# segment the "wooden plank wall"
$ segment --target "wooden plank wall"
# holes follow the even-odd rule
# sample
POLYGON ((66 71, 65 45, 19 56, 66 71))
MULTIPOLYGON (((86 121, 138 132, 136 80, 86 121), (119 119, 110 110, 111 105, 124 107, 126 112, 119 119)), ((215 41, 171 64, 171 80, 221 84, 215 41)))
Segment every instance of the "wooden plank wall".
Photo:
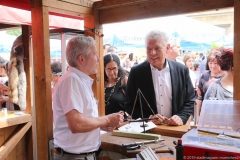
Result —
POLYGON ((239 85, 240 79, 240 75, 239 77, 240 69, 240 64, 239 66, 240 58, 240 0, 234 0, 234 100, 240 100, 240 83, 239 85))
POLYGON ((6 159, 7 160, 27 160, 26 147, 26 137, 25 133, 28 131, 32 124, 32 122, 29 122, 25 124, 16 125, 3 128, 0 128, 0 159, 2 160, 6 159))

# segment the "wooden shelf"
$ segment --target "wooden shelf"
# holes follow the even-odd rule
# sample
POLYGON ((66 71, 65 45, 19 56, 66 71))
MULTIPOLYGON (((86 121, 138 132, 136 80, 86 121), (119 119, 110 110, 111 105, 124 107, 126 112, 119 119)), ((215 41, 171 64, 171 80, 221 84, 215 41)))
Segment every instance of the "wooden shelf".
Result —
POLYGON ((16 115, 12 114, 8 114, 8 117, 4 117, 0 118, 0 128, 3 128, 19 124, 30 122, 32 122, 32 115, 30 114, 16 115))

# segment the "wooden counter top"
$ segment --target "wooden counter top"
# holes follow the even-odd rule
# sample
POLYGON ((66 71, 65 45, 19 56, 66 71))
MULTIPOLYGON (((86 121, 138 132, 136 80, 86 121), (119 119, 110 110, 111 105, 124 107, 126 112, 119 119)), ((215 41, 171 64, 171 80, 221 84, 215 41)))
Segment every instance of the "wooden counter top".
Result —
POLYGON ((159 134, 161 135, 180 138, 184 135, 182 134, 185 134, 190 128, 190 126, 189 125, 175 126, 169 126, 165 124, 161 125, 157 125, 157 127, 147 131, 149 133, 159 134))
POLYGON ((7 117, 1 117, 0 120, 0 128, 3 128, 19 124, 30 122, 32 122, 32 118, 31 114, 16 115, 12 112, 13 113, 9 112, 7 117))
MULTIPOLYGON (((100 149, 116 152, 120 153, 130 158, 135 158, 137 153, 139 153, 144 147, 139 148, 141 149, 131 150, 126 150, 126 148, 123 148, 122 145, 123 144, 127 143, 136 142, 146 141, 146 139, 141 139, 122 137, 116 136, 112 136, 112 134, 110 133, 106 133, 101 135, 101 144, 100 149)), ((165 136, 161 136, 164 141, 162 141, 166 146, 156 149, 156 153, 167 153, 171 156, 169 157, 176 157, 173 155, 171 155, 169 150, 168 147, 171 147, 175 152, 173 141, 177 141, 178 138, 165 136)), ((147 144, 148 147, 149 146, 153 148, 160 146, 161 141, 158 143, 147 144)))

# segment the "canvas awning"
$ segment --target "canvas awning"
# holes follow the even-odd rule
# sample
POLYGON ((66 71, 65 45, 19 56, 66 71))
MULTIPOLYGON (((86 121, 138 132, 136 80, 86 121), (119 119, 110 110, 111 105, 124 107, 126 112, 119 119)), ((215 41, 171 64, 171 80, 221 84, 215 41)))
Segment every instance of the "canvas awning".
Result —
MULTIPOLYGON (((24 24, 31 25, 31 12, 29 11, 24 10, 15 8, 8 7, 1 5, 0 6, 0 23, 15 24, 24 24)), ((69 28, 74 29, 83 30, 83 20, 75 19, 64 17, 57 16, 53 15, 49 15, 49 27, 52 28, 69 28)))
POLYGON ((131 47, 140 48, 145 46, 145 37, 148 32, 152 30, 161 30, 165 32, 170 36, 179 38, 181 41, 181 45, 183 50, 191 50, 193 51, 208 50, 213 42, 218 42, 225 43, 225 30, 222 28, 205 23, 188 17, 182 16, 168 16, 170 17, 155 18, 142 20, 125 22, 110 24, 103 25, 104 40, 104 44, 108 43, 116 47, 121 50, 121 48, 126 47, 130 48, 131 47))

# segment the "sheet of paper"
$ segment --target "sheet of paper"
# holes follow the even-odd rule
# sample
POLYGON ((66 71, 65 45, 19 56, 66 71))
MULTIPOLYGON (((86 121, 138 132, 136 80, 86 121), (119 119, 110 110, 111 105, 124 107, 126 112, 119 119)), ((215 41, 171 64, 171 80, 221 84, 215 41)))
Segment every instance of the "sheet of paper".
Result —
MULTIPOLYGON (((132 122, 130 123, 120 127, 119 129, 118 127, 118 130, 123 131, 131 132, 135 132, 140 133, 144 131, 144 130, 143 126, 142 128, 143 122, 132 122)), ((144 122, 144 123, 146 127, 145 126, 145 131, 149 130, 156 127, 156 125, 152 122, 144 122)), ((139 120, 138 118, 137 120, 139 120)))

